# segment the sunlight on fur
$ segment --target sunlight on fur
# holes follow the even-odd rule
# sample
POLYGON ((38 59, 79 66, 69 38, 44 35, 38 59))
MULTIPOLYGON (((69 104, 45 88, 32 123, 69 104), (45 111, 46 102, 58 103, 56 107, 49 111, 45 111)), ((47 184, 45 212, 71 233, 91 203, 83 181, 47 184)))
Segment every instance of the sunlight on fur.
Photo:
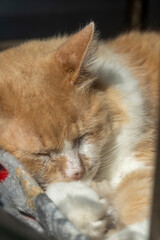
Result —
POLYGON ((93 21, 80 31, 70 36, 57 37, 46 40, 35 40, 27 42, 19 46, 0 53, 0 114, 0 146, 18 158, 55 203, 80 231, 93 240, 147 240, 149 228, 149 218, 152 189, 157 126, 158 87, 160 58, 160 34, 153 32, 133 32, 125 34, 107 42, 98 40, 93 21))

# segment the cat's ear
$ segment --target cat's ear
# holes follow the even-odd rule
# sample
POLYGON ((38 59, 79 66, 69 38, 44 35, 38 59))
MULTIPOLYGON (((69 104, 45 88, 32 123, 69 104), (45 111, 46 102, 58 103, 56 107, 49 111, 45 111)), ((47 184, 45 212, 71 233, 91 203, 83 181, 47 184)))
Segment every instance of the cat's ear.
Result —
POLYGON ((90 45, 94 45, 96 44, 91 44, 93 40, 94 34, 94 23, 92 22, 84 28, 82 30, 75 34, 56 50, 55 54, 58 60, 62 65, 65 70, 71 74, 72 74, 72 84, 76 84, 76 82, 82 68, 84 68, 85 63, 87 64, 86 62, 91 60, 92 51, 93 52, 95 52, 95 48, 90 45))

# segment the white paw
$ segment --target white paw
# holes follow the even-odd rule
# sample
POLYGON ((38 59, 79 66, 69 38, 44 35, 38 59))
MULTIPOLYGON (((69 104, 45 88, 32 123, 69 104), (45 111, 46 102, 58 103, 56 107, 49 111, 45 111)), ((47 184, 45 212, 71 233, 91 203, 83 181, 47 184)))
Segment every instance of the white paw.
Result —
POLYGON ((48 189, 47 189, 46 193, 49 197, 59 208, 77 228, 87 236, 94 240, 101 239, 106 229, 107 220, 106 213, 107 204, 104 199, 100 200, 97 194, 90 188, 84 184, 80 182, 73 182, 69 183, 56 183, 49 185, 48 189))

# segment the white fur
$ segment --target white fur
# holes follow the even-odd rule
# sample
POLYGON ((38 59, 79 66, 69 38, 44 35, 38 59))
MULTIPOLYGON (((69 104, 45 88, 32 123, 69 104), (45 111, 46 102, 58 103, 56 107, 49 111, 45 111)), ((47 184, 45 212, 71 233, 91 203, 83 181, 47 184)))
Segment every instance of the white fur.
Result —
MULTIPOLYGON (((93 178, 97 172, 98 169, 100 165, 99 158, 100 160, 100 150, 102 150, 98 148, 95 144, 91 144, 84 141, 79 147, 79 153, 83 155, 88 158, 88 162, 91 167, 92 167, 92 171, 90 172, 89 179, 93 179, 93 178)), ((87 179, 83 178, 86 180, 89 180, 88 179, 87 179)), ((88 176, 86 177, 88 178, 88 176)))
MULTIPOLYGON (((88 162, 91 167, 96 166, 90 174, 89 179, 89 180, 93 178, 95 175, 98 169, 99 165, 98 166, 99 161, 100 149, 94 144, 87 143, 84 141, 79 145, 81 146, 73 147, 73 143, 70 142, 65 140, 64 143, 64 145, 62 151, 60 155, 65 157, 67 161, 67 166, 65 170, 65 172, 66 176, 72 179, 75 173, 83 171, 83 169, 81 161, 78 154, 81 154, 88 158, 88 162)), ((88 175, 87 178, 84 174, 84 180, 88 180, 88 175)))
POLYGON ((86 235, 91 237, 93 239, 101 239, 105 230, 106 224, 106 214, 107 204, 104 199, 100 200, 97 194, 93 190, 83 183, 76 181, 78 182, 64 183, 54 183, 49 185, 46 192, 48 196, 64 214, 78 229, 86 235))
MULTIPOLYGON (((99 57, 96 62, 93 69, 91 69, 92 73, 96 74, 100 80, 108 85, 112 85, 123 94, 122 100, 121 104, 125 107, 128 114, 129 120, 128 124, 125 125, 117 137, 115 144, 116 152, 112 151, 112 156, 110 159, 110 164, 108 164, 106 169, 101 172, 101 176, 103 175, 105 179, 105 177, 110 181, 113 187, 117 187, 117 186, 125 175, 129 174, 128 173, 144 166, 141 162, 135 161, 133 149, 137 142, 142 139, 142 133, 144 128, 145 122, 145 113, 143 109, 144 103, 144 99, 141 92, 138 84, 138 80, 134 77, 122 61, 126 58, 122 55, 120 56, 109 50, 104 50, 103 53, 104 53, 103 57, 99 57)), ((107 155, 105 160, 108 161, 107 155)))
POLYGON ((82 171, 82 167, 78 154, 78 150, 77 148, 73 148, 72 146, 73 144, 67 141, 64 141, 64 146, 62 151, 61 156, 64 156, 66 158, 67 162, 67 167, 65 171, 67 177, 71 178, 73 177, 75 173, 80 172, 82 171))
POLYGON ((97 160, 97 157, 99 157, 99 151, 98 147, 94 144, 92 144, 84 142, 84 143, 80 145, 79 149, 79 153, 83 155, 84 155, 90 159, 92 159, 92 162, 90 162, 91 165, 95 164, 97 160))
POLYGON ((69 183, 65 182, 53 183, 49 185, 46 192, 49 197, 53 200, 56 205, 60 205, 64 200, 64 198, 68 198, 73 197, 71 198, 83 197, 85 198, 86 196, 87 201, 91 200, 92 201, 98 201, 99 199, 98 195, 91 189, 86 185, 83 183, 79 181, 75 181, 77 182, 71 182, 69 183))
POLYGON ((116 233, 112 236, 106 239, 107 240, 148 240, 149 234, 149 222, 148 220, 144 220, 143 222, 133 224, 128 226, 119 232, 116 233))
POLYGON ((138 169, 145 167, 145 164, 143 162, 139 162, 133 157, 127 157, 123 159, 120 159, 120 156, 119 159, 123 161, 123 164, 121 164, 117 162, 117 165, 115 162, 114 169, 114 176, 111 180, 110 182, 113 187, 116 187, 126 175, 138 169))
POLYGON ((108 238, 105 238, 104 234, 107 222, 107 218, 106 217, 109 213, 113 211, 104 199, 100 200, 96 192, 95 192, 85 184, 81 182, 77 181, 76 182, 66 183, 67 182, 59 183, 53 183, 48 186, 46 193, 48 196, 56 205, 70 221, 72 221, 75 226, 83 233, 88 236, 92 239, 117 240, 147 240, 149 235, 149 222, 148 220, 130 225, 108 238))

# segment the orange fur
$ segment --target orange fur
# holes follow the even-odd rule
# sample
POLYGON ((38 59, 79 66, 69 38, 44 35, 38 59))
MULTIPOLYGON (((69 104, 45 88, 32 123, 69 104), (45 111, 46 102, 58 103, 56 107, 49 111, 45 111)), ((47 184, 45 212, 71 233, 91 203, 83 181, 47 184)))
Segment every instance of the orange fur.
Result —
MULTIPOLYGON (((91 69, 96 69, 99 57, 103 56, 106 49, 119 57, 121 63, 130 71, 132 76, 138 80, 141 94, 145 100, 145 122, 141 141, 137 141, 133 147, 134 157, 138 161, 149 167, 154 166, 155 145, 157 126, 157 115, 160 56, 160 35, 155 33, 142 33, 134 32, 123 35, 107 43, 100 42, 97 54, 95 42, 93 45, 94 25, 90 24, 75 35, 49 39, 40 41, 36 40, 25 43, 15 48, 4 51, 0 55, 0 63, 1 67, 0 76, 0 145, 19 159, 40 184, 45 187, 51 182, 76 180, 76 175, 70 177, 66 176, 67 158, 63 152, 65 141, 72 144, 73 149, 78 149, 82 140, 94 145, 98 149, 102 149, 97 161, 101 166, 93 177, 95 181, 101 180, 105 177, 101 173, 105 165, 103 161, 111 155, 116 139, 122 128, 131 122, 127 107, 123 101, 124 93, 116 89, 113 84, 101 83, 98 75, 92 73, 91 69)), ((152 169, 138 169, 126 175, 115 190, 113 203, 119 214, 119 224, 126 225, 140 221, 148 215, 151 197, 152 177, 152 169)), ((83 153, 78 152, 79 164, 85 178, 89 178, 95 166, 90 166, 90 157, 83 153)), ((109 174, 105 178, 109 180, 109 174)))
POLYGON ((136 222, 140 222, 147 218, 149 216, 150 210, 148 207, 150 205, 152 197, 152 179, 153 175, 152 171, 148 170, 144 172, 144 170, 138 170, 140 171, 135 171, 125 177, 121 184, 119 186, 116 193, 115 200, 114 198, 115 203, 114 203, 118 210, 120 219, 122 224, 127 225, 132 224, 136 222))

